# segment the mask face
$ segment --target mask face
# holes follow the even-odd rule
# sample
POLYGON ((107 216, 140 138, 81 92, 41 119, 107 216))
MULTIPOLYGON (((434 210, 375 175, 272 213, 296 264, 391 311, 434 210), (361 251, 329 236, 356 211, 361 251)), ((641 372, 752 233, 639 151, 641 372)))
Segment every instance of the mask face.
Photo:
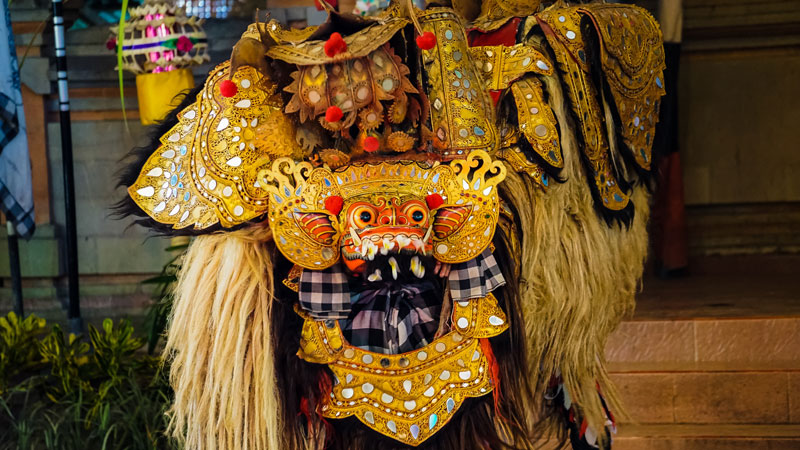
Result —
POLYGON ((402 198, 380 194, 352 202, 344 213, 344 230, 346 231, 342 240, 342 253, 343 261, 349 270, 356 274, 363 274, 368 261, 378 260, 400 254, 427 257, 432 252, 431 235, 431 226, 432 214, 424 200, 413 198, 402 198))
POLYGON ((398 254, 430 256, 443 263, 459 263, 471 260, 483 252, 493 237, 500 209, 496 186, 505 178, 505 166, 482 151, 475 151, 463 160, 453 160, 449 165, 421 163, 383 163, 358 165, 335 171, 322 167, 314 169, 309 163, 296 163, 287 159, 278 159, 270 170, 262 171, 260 184, 271 193, 269 223, 281 252, 293 263, 311 270, 326 269, 342 260, 352 273, 363 274, 365 263, 380 255, 398 254))

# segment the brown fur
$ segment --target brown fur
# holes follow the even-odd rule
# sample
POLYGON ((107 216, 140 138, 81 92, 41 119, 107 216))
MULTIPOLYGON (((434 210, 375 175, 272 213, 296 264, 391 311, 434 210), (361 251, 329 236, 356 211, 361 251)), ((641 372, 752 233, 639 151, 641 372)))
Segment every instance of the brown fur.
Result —
MULTIPOLYGON (((563 95, 557 79, 546 79, 551 104, 559 121, 565 167, 562 173, 565 183, 553 184, 545 191, 529 178, 509 170, 509 175, 501 186, 505 198, 516 211, 516 221, 521 237, 519 262, 522 309, 525 322, 530 367, 539 369, 531 371, 537 399, 543 402, 543 394, 552 375, 559 372, 572 399, 592 427, 599 432, 604 428, 605 417, 596 389, 597 384, 617 415, 622 413, 618 398, 604 367, 604 350, 607 337, 615 329, 622 317, 632 311, 647 249, 646 228, 648 217, 648 193, 642 185, 634 187, 632 197, 636 210, 630 227, 618 224, 609 226, 598 216, 579 158, 579 151, 563 95)), ((562 420, 545 412, 541 418, 546 425, 563 431, 562 420)))

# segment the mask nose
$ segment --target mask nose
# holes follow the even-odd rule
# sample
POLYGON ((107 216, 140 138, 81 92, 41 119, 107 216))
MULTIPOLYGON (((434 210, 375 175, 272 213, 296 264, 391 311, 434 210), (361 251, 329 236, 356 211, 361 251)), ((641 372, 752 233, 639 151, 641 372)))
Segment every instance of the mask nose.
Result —
POLYGON ((397 212, 395 207, 391 206, 385 208, 380 211, 377 221, 379 225, 390 226, 396 225, 397 219, 397 212))

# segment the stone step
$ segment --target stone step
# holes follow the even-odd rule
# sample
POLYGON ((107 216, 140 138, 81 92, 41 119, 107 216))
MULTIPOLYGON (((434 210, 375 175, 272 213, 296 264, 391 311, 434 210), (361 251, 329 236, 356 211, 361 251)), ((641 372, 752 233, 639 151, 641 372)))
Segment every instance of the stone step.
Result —
POLYGON ((800 317, 780 317, 776 318, 706 318, 686 320, 637 320, 625 321, 609 339, 606 348, 606 358, 612 371, 618 372, 711 371, 729 371, 800 370, 800 317))
POLYGON ((614 439, 613 450, 779 450, 789 450, 800 449, 800 425, 751 425, 620 425, 618 434, 614 439))
POLYGON ((638 424, 715 424, 726 425, 749 424, 800 424, 800 371, 728 371, 722 372, 613 372, 611 376, 619 391, 624 405, 633 421, 638 424))
MULTIPOLYGON (((642 430, 660 430, 664 427, 696 425, 711 433, 717 427, 734 430, 753 424, 800 427, 800 317, 771 317, 702 318, 682 320, 630 320, 622 323, 609 340, 606 351, 610 372, 631 418, 644 428, 632 428, 642 430)), ((694 448, 699 439, 677 439, 682 443, 669 448, 694 448)), ((729 437, 725 439, 747 442, 748 437, 729 437)))

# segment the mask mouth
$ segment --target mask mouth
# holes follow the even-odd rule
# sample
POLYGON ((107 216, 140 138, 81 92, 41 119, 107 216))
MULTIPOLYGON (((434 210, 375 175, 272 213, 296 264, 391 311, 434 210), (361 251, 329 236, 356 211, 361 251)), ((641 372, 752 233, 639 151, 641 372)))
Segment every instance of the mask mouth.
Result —
POLYGON ((405 254, 396 254, 378 255, 372 260, 364 261, 363 269, 360 277, 363 283, 374 286, 395 285, 415 284, 431 277, 436 260, 431 256, 427 256, 409 253, 405 254))
POLYGON ((430 239, 432 230, 432 226, 427 229, 416 227, 384 227, 370 228, 359 231, 351 227, 349 233, 343 241, 341 249, 344 262, 353 273, 365 273, 369 262, 394 256, 406 256, 411 257, 416 256, 427 258, 432 254, 432 246, 430 239))

